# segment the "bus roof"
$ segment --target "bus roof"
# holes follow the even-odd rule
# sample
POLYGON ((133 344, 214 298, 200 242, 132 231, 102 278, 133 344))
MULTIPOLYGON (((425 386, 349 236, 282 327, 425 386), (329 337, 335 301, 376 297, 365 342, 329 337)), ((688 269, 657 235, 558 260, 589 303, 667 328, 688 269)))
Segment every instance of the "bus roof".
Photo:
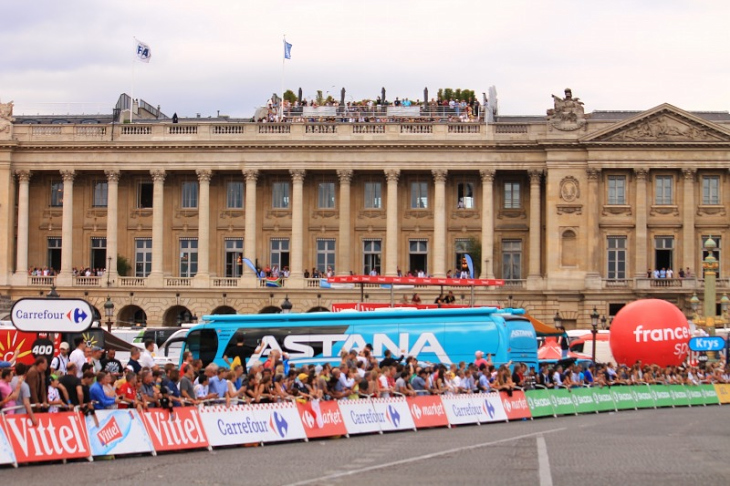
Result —
POLYGON ((352 312, 342 313, 338 312, 261 314, 238 314, 206 315, 201 318, 204 322, 195 327, 207 327, 218 324, 255 324, 263 326, 280 326, 284 323, 328 322, 332 321, 353 320, 394 319, 448 317, 452 318, 463 316, 483 316, 497 314, 520 316, 524 314, 524 309, 502 309, 495 307, 480 307, 473 308, 406 310, 371 312, 352 312))

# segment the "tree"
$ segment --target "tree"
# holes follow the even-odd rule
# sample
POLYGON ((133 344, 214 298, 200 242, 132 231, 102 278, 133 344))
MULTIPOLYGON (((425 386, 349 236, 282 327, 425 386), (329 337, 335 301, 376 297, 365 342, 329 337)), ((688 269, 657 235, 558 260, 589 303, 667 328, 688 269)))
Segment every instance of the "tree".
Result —
POLYGON ((438 98, 441 100, 449 101, 452 99, 457 100, 465 100, 467 101, 472 98, 476 100, 475 96, 475 92, 473 90, 465 89, 440 88, 438 91, 438 98))
POLYGON ((481 241, 474 237, 470 237, 467 242, 467 252, 471 257, 473 262, 474 268, 474 277, 478 279, 481 274, 482 252, 481 241))
POLYGON ((297 101, 297 97, 295 93, 291 90, 286 90, 283 95, 284 100, 288 101, 289 103, 293 104, 297 101))
POLYGON ((128 276, 129 271, 131 270, 131 266, 128 259, 125 257, 117 254, 117 272, 119 276, 128 276))

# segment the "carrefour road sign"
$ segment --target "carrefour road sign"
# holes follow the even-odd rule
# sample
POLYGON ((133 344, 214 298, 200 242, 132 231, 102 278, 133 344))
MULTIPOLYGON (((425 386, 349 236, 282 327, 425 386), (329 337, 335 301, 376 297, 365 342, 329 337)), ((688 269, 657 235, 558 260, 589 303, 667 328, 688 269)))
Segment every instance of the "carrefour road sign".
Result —
POLYGON ((14 303, 11 312, 11 320, 17 329, 27 332, 83 332, 91 326, 93 319, 93 312, 89 303, 80 299, 56 299, 34 298, 23 298, 14 303))
POLYGON ((719 351, 724 349, 726 344, 724 338, 717 336, 711 336, 707 337, 697 337, 691 338, 689 342, 689 346, 690 350, 695 351, 719 351))

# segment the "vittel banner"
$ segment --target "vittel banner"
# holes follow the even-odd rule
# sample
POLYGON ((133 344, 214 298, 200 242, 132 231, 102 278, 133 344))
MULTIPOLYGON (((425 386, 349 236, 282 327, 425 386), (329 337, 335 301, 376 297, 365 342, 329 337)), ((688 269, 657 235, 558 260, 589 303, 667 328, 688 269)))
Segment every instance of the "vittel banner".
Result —
POLYGON ((34 427, 28 415, 12 415, 6 416, 6 430, 18 463, 86 458, 91 456, 85 423, 81 414, 72 412, 49 414, 36 414, 38 425, 34 427))
POLYGON ((498 393, 484 394, 448 395, 443 395, 442 399, 450 424, 454 425, 474 423, 485 423, 499 421, 506 421, 507 417, 502 402, 498 393))
POLYGON ((4 420, 0 420, 0 465, 10 464, 17 465, 14 452, 6 433, 4 420))
POLYGON ((98 421, 98 427, 92 416, 86 417, 86 423, 92 456, 117 455, 143 453, 155 453, 155 449, 145 427, 142 419, 137 410, 131 409, 123 410, 100 410, 95 413, 98 421))
POLYGON ((289 403, 224 406, 217 406, 203 407, 200 411, 201 420, 211 446, 220 446, 262 442, 271 442, 306 439, 306 435, 299 416, 297 406, 293 403, 289 403))
POLYGON ((165 451, 209 447, 207 436, 202 426, 198 410, 193 407, 177 407, 172 412, 166 409, 151 409, 141 414, 150 438, 156 451, 165 451))
POLYGON ((408 403, 404 397, 398 397, 396 398, 370 399, 374 410, 379 417, 384 417, 385 421, 381 422, 383 431, 392 431, 399 430, 416 429, 413 419, 409 410, 408 403))
POLYGON ((407 397, 407 401, 411 415, 415 424, 418 429, 424 428, 448 426, 449 424, 445 408, 440 397, 427 395, 428 396, 407 397))
POLYGON ((377 432, 382 431, 383 424, 386 420, 385 416, 382 416, 375 411, 370 400, 343 400, 338 402, 347 430, 349 434, 357 434, 377 432))
POLYGON ((530 408, 529 407, 526 396, 522 390, 514 390, 511 397, 505 392, 500 392, 500 395, 507 418, 511 421, 514 420, 519 420, 527 418, 531 418, 530 408))
POLYGON ((308 439, 337 436, 343 436, 348 433, 344 420, 337 401, 331 401, 314 400, 304 403, 297 403, 298 413, 308 439))

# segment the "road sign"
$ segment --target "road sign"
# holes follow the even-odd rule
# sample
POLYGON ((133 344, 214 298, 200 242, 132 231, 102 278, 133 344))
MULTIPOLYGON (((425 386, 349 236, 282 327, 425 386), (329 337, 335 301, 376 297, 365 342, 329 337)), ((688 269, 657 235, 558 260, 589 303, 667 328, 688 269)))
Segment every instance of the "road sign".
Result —
POLYGON ((11 311, 11 319, 16 328, 22 331, 29 332, 82 332, 88 329, 93 321, 93 312, 89 303, 81 299, 56 299, 34 298, 24 298, 15 302, 11 311))
POLYGON ((689 346, 690 350, 695 351, 719 351, 724 349, 726 344, 724 339, 719 336, 710 336, 706 337, 697 337, 691 338, 689 342, 689 346))

